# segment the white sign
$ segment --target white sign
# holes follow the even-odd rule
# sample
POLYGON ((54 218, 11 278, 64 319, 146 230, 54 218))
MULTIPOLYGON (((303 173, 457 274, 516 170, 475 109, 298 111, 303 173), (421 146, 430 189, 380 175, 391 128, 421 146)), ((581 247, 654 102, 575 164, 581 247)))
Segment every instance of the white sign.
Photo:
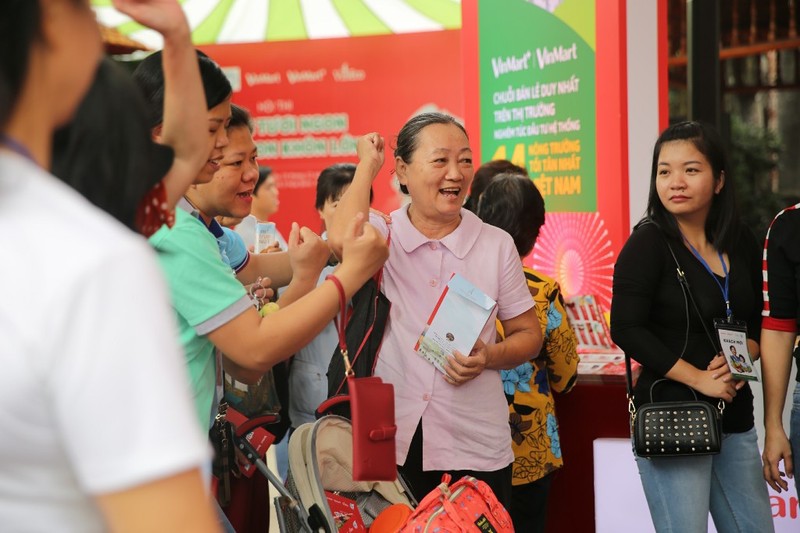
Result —
MULTIPOLYGON (((594 480, 596 533, 636 532, 641 533, 654 533, 654 529, 632 451, 630 439, 614 438, 606 438, 594 440, 594 480)), ((793 479, 789 481, 790 491, 779 494, 769 488, 769 494, 776 533, 797 533, 800 529, 800 512, 793 479)), ((713 523, 709 516, 709 533, 716 533, 713 523)))

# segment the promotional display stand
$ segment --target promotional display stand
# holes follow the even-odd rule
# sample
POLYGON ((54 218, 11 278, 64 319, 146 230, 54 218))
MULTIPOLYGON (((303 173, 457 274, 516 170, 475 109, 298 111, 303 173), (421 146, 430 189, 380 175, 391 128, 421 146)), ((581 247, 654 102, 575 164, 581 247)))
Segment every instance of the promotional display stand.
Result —
POLYGON ((595 490, 593 444, 597 438, 629 438, 629 420, 624 376, 606 376, 603 380, 586 383, 579 374, 578 383, 569 394, 558 397, 556 405, 562 454, 566 465, 554 474, 548 504, 548 517, 547 532, 554 533, 569 531, 592 532, 595 527, 595 490))

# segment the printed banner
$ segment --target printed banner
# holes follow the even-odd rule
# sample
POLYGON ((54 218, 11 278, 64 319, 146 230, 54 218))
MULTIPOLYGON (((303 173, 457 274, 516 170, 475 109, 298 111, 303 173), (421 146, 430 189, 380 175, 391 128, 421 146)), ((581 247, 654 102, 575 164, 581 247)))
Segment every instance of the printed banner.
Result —
POLYGON ((285 236, 294 220, 317 231, 321 228, 320 218, 314 207, 316 181, 321 170, 335 162, 356 162, 356 141, 359 136, 372 131, 380 132, 387 140, 386 162, 374 185, 374 207, 387 213, 401 205, 403 198, 390 171, 394 168, 393 153, 397 132, 409 118, 421 112, 438 110, 462 117, 463 97, 459 82, 462 76, 459 51, 460 33, 457 29, 437 32, 267 43, 207 46, 202 48, 224 68, 234 84, 233 102, 248 108, 253 115, 260 163, 272 168, 278 184, 282 208, 273 219, 285 236))
POLYGON ((597 210, 597 190, 595 148, 595 57, 593 31, 583 35, 575 29, 594 28, 594 2, 582 2, 582 8, 577 14, 557 1, 528 2, 521 0, 479 1, 479 60, 481 115, 481 152, 486 159, 507 159, 527 169, 546 201, 548 211, 593 212, 597 210))
POLYGON ((621 163, 627 160, 625 131, 621 130, 625 86, 619 73, 624 58, 624 24, 619 15, 619 3, 605 4, 600 12, 595 0, 464 0, 465 79, 478 81, 479 90, 466 89, 469 122, 480 124, 481 160, 507 159, 526 169, 545 199, 546 220, 532 252, 523 263, 558 280, 565 297, 593 295, 605 311, 610 307, 614 256, 627 235, 627 176, 621 163))

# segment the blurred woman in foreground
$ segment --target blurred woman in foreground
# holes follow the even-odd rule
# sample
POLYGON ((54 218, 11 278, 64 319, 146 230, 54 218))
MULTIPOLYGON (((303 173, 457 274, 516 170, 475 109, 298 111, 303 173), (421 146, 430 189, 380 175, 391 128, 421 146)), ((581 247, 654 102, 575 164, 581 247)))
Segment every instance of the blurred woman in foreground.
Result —
MULTIPOLYGON (((214 514, 201 479, 200 466, 208 457, 206 441, 195 421, 162 275, 148 245, 48 173, 53 131, 69 120, 92 80, 102 50, 95 18, 87 0, 19 0, 5 3, 0 29, 0 123, 0 225, 0 246, 25 260, 4 262, 0 285, 0 339, 0 405, 24 405, 23 409, 1 409, 0 470, 0 524, 8 530, 114 532, 217 531, 214 514)), ((163 9, 181 9, 174 0, 115 1, 115 6, 144 25, 158 26, 163 9)))

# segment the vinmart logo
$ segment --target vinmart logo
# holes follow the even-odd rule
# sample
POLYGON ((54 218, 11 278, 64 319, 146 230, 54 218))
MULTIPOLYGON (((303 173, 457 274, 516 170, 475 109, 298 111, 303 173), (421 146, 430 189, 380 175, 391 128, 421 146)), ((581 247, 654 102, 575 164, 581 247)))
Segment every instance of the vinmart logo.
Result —
POLYGON ((352 67, 349 64, 345 62, 338 68, 334 69, 332 73, 335 81, 340 82, 347 82, 364 81, 366 78, 366 71, 364 70, 352 67))

